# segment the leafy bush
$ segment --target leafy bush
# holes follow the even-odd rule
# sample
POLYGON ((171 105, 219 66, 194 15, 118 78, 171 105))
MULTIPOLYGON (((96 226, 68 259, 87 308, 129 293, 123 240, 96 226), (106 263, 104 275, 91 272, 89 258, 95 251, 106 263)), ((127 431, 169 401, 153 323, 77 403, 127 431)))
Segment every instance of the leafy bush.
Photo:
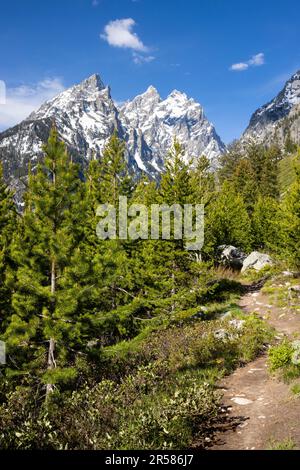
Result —
MULTIPOLYGON (((72 392, 68 390, 54 392, 46 404, 38 389, 34 395, 32 385, 18 388, 4 396, 0 411, 1 445, 3 449, 177 449, 188 448, 196 437, 199 444, 210 434, 212 426, 218 416, 220 394, 215 387, 216 381, 240 364, 249 361, 262 350, 272 335, 262 320, 255 316, 242 316, 242 321, 237 324, 232 323, 232 317, 209 321, 198 320, 192 323, 174 324, 161 324, 159 328, 146 330, 135 339, 104 349, 101 366, 102 380, 81 384, 85 373, 80 372, 80 388, 72 392)), ((80 368, 85 370, 83 363, 80 368)))
POLYGON ((293 349, 290 343, 286 340, 278 345, 274 346, 269 349, 268 357, 268 361, 270 372, 274 372, 279 369, 291 364, 291 360, 293 352, 293 349))
POLYGON ((300 376, 300 341, 289 342, 288 340, 285 340, 280 344, 269 349, 269 368, 272 373, 279 371, 284 381, 288 383, 300 376))
POLYGON ((294 384, 291 388, 291 391, 294 395, 299 396, 300 396, 300 384, 298 383, 294 384))
POLYGON ((211 386, 205 383, 200 384, 182 377, 171 380, 160 387, 165 365, 161 364, 140 368, 135 376, 128 376, 119 385, 111 381, 103 381, 94 388, 85 387, 80 392, 73 392, 72 396, 60 403, 62 397, 58 394, 53 396, 47 410, 43 406, 38 416, 34 415, 33 403, 20 390, 12 394, 8 405, 2 407, 0 411, 2 428, 2 448, 13 448, 98 449, 169 449, 184 448, 190 445, 196 434, 204 434, 218 413, 219 395, 211 386))
POLYGON ((240 338, 238 346, 240 360, 246 363, 252 360, 265 349, 266 344, 272 340, 273 336, 273 331, 257 316, 255 315, 245 316, 244 333, 240 338))

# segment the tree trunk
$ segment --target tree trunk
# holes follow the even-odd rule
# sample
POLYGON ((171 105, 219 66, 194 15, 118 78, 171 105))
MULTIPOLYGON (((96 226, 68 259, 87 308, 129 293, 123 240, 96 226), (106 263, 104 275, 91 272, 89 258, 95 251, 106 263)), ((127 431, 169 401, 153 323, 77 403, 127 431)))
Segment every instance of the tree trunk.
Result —
MULTIPOLYGON (((51 370, 55 368, 56 366, 55 360, 54 358, 55 346, 55 342, 53 338, 50 338, 49 342, 48 355, 48 361, 47 365, 48 370, 51 370)), ((46 399, 54 390, 54 385, 50 383, 49 382, 46 386, 46 399)))
MULTIPOLYGON (((172 276, 171 274, 172 281, 172 285, 171 294, 172 298, 174 296, 176 292, 175 287, 175 273, 176 265, 174 261, 172 264, 172 276)), ((171 311, 173 312, 175 309, 175 303, 174 301, 172 302, 171 311)))
MULTIPOLYGON (((48 371, 52 370, 56 367, 55 356, 54 357, 55 351, 55 340, 52 338, 49 339, 48 356, 47 367, 48 371)), ((56 265, 55 260, 52 260, 51 267, 51 295, 53 296, 52 300, 54 303, 54 297, 56 290, 56 265)), ((46 399, 54 390, 54 385, 50 383, 49 382, 46 386, 46 399)))

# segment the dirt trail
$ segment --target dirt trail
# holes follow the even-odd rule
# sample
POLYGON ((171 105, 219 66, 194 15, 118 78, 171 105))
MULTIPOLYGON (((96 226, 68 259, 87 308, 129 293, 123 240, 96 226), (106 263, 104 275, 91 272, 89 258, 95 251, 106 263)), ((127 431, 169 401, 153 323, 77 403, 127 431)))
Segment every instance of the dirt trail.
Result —
MULTIPOLYGON (((281 442, 288 438, 292 438, 296 445, 296 449, 300 449, 300 399, 292 395, 290 391, 290 386, 270 377, 267 368, 267 356, 262 356, 244 367, 238 369, 231 375, 224 379, 221 385, 224 393, 223 403, 228 413, 228 417, 235 425, 229 430, 217 433, 212 450, 241 450, 268 449, 271 440, 281 442)), ((300 314, 293 313, 287 307, 280 309, 269 304, 268 296, 260 292, 252 292, 241 298, 240 306, 247 312, 256 312, 277 330, 278 338, 285 335, 291 337, 300 332, 300 314)))

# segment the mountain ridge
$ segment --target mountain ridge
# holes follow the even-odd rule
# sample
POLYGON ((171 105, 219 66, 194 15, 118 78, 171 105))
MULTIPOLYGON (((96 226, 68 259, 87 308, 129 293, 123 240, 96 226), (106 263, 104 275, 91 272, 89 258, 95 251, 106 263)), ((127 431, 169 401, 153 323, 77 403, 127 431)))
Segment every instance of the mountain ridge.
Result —
POLYGON ((163 171, 165 158, 175 136, 184 145, 186 152, 186 161, 192 165, 192 157, 196 158, 204 154, 210 159, 212 166, 216 165, 218 157, 225 150, 225 146, 216 132, 214 127, 206 118, 202 107, 184 93, 174 89, 164 101, 152 85, 142 94, 120 106, 115 103, 111 96, 110 87, 104 85, 100 75, 94 74, 81 82, 65 90, 43 104, 20 123, 0 134, 0 157, 3 163, 5 176, 16 186, 16 180, 22 175, 26 175, 26 169, 30 161, 34 166, 42 157, 42 145, 47 139, 52 124, 55 123, 57 129, 75 160, 85 167, 89 160, 102 153, 104 147, 115 128, 120 138, 125 140, 127 148, 127 159, 129 167, 136 173, 145 172, 155 179, 163 171))
MULTIPOLYGON (((244 141, 250 138, 254 138, 255 140, 269 144, 276 140, 280 145, 284 145, 286 137, 286 131, 285 120, 291 117, 295 114, 295 110, 300 106, 300 70, 297 70, 285 84, 281 91, 271 100, 256 110, 252 115, 248 126, 240 139, 244 141)), ((294 119, 295 123, 289 130, 290 137, 298 143, 300 143, 300 119, 294 119)))

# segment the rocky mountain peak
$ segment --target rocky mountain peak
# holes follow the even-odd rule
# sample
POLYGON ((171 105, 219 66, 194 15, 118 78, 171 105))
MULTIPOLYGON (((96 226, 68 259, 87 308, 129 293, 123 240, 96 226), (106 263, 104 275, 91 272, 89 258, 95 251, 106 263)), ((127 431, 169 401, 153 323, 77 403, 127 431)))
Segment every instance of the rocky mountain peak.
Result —
POLYGON ((92 91, 100 91, 105 88, 105 86, 99 74, 94 74, 87 78, 88 79, 83 80, 79 86, 83 89, 88 89, 92 91))
POLYGON ((77 85, 72 86, 44 104, 18 125, 0 134, 0 157, 3 163, 6 177, 16 185, 17 175, 26 175, 28 163, 32 162, 32 168, 43 157, 42 146, 48 137, 53 121, 61 137, 65 142, 69 151, 84 168, 93 155, 101 156, 104 147, 114 130, 116 129, 120 137, 126 141, 128 166, 135 172, 144 171, 155 179, 164 168, 164 162, 175 137, 182 143, 185 149, 186 161, 191 162, 196 158, 204 154, 211 160, 213 166, 215 166, 219 155, 225 151, 225 147, 212 125, 205 117, 201 106, 182 92, 175 90, 163 101, 156 88, 151 86, 143 93, 118 108, 110 96, 110 88, 105 86, 98 74, 94 74, 77 85))
POLYGON ((169 94, 168 98, 176 99, 180 100, 184 100, 187 101, 188 99, 188 98, 186 94, 175 89, 169 94))
POLYGON ((160 96, 157 90, 154 86, 150 85, 147 89, 142 96, 144 96, 159 97, 160 99, 160 96))
POLYGON ((264 140, 269 135, 273 133, 280 128, 280 122, 289 116, 296 106, 300 105, 300 71, 297 71, 285 84, 285 85, 275 98, 255 111, 252 116, 249 124, 243 136, 243 139, 251 137, 255 138, 257 140, 264 140))

